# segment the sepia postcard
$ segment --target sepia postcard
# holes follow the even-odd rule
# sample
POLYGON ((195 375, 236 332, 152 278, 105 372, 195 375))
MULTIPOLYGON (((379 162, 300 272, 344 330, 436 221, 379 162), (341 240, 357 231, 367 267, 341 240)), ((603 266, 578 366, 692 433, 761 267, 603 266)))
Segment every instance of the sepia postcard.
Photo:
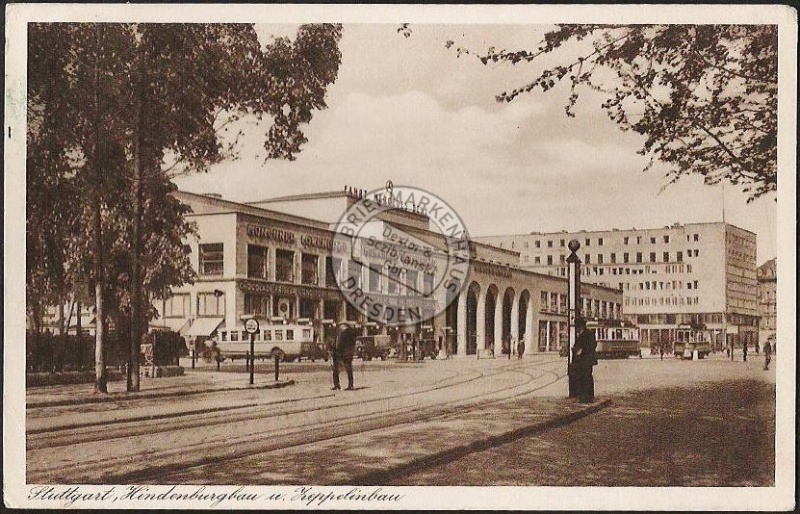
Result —
POLYGON ((782 5, 568 5, 16 4, 6 6, 3 442, 4 506, 43 509, 476 510, 703 510, 794 511, 796 488, 796 215, 797 11, 782 5))

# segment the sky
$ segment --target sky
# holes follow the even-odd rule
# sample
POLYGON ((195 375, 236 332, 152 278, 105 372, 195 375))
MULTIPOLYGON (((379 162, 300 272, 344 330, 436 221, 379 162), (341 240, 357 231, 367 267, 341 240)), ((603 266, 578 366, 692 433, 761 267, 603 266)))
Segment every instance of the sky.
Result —
MULTIPOLYGON (((340 190, 346 185, 369 190, 382 188, 387 181, 426 189, 445 199, 461 216, 472 236, 559 231, 659 228, 670 224, 722 221, 724 208, 725 221, 758 234, 758 264, 777 255, 777 205, 773 194, 746 204, 746 195, 734 186, 705 186, 698 177, 687 177, 669 186, 659 165, 644 173, 646 158, 635 153, 643 143, 640 135, 621 131, 607 116, 593 92, 583 90, 573 119, 564 115, 568 92, 566 85, 547 92, 534 91, 502 105, 494 100, 497 94, 529 82, 549 61, 518 66, 492 64, 486 67, 471 55, 456 58, 456 46, 482 51, 492 46, 498 49, 533 49, 547 25, 411 25, 412 35, 406 38, 397 32, 397 24, 345 24, 341 44, 342 62, 336 82, 328 89, 326 110, 316 112, 305 132, 309 140, 296 161, 264 161, 261 143, 266 127, 247 124, 238 159, 213 166, 209 173, 175 179, 180 189, 200 193, 218 193, 233 201, 252 201, 278 196, 340 190), (455 41, 453 49, 444 48, 447 40, 455 41)), ((291 36, 297 27, 288 25, 257 27, 263 43, 273 36, 291 36)))

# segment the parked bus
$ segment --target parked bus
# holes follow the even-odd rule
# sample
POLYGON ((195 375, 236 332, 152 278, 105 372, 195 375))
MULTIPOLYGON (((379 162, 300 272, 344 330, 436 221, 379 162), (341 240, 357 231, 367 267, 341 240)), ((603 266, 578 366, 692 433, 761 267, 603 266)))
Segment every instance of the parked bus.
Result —
MULTIPOLYGON (((264 324, 254 336, 254 356, 261 359, 278 357, 279 361, 292 361, 304 354, 303 350, 311 345, 315 344, 313 327, 309 325, 276 323, 278 324, 264 324)), ((250 335, 241 326, 234 329, 224 329, 218 330, 214 342, 221 357, 233 359, 246 357, 250 350, 250 335)))
POLYGON ((711 330, 706 329, 704 325, 680 325, 675 331, 675 338, 673 342, 674 356, 686 359, 692 359, 696 351, 698 359, 702 359, 711 352, 712 346, 713 335, 711 330))

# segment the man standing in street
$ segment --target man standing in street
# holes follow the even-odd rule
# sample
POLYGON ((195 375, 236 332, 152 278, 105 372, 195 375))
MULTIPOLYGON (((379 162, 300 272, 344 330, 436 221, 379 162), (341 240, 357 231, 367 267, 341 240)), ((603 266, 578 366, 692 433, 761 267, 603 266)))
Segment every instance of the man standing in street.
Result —
POLYGON ((744 341, 742 345, 743 357, 743 362, 747 362, 748 347, 746 341, 744 341))
POLYGON ((339 325, 335 344, 332 354, 333 378, 333 386, 332 390, 341 390, 339 377, 340 367, 343 366, 347 374, 348 382, 347 390, 354 390, 354 379, 352 365, 356 342, 356 333, 355 329, 345 322, 339 325))
POLYGON ((769 365, 771 361, 772 351, 772 346, 769 340, 765 341, 764 350, 765 361, 764 370, 768 370, 769 369, 769 365))
POLYGON ((577 373, 579 400, 582 403, 592 403, 594 399, 593 367, 597 364, 596 351, 597 344, 594 332, 587 330, 586 320, 579 316, 574 323, 578 332, 573 351, 574 352, 573 361, 577 373))

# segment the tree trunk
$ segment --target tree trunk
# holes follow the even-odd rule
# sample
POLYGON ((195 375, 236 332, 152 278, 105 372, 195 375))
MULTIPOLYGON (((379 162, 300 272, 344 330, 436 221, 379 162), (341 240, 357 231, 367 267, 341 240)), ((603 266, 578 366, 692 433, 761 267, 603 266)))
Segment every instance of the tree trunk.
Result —
POLYGON ((83 351, 82 338, 82 313, 81 309, 82 307, 80 301, 76 301, 76 307, 77 315, 76 322, 77 348, 77 366, 80 371, 83 371, 84 367, 83 351))
POLYGON ((127 377, 127 391, 140 391, 139 358, 141 350, 142 328, 141 257, 142 181, 142 169, 145 164, 144 151, 144 137, 146 129, 144 117, 145 76, 144 55, 144 49, 140 47, 136 106, 137 120, 135 138, 134 157, 133 202, 134 211, 133 216, 132 252, 131 261, 132 265, 131 284, 131 321, 129 363, 127 377))
MULTIPOLYGON (((100 144, 101 127, 100 83, 97 56, 95 52, 94 85, 95 106, 94 127, 94 153, 92 163, 95 178, 94 191, 93 221, 94 225, 94 248, 95 252, 94 261, 95 295, 96 314, 95 319, 96 332, 95 341, 95 393, 108 393, 105 360, 105 330, 104 289, 105 285, 104 274, 104 251, 102 238, 101 199, 102 183, 101 148, 100 144)), ((100 51, 99 31, 101 29, 99 25, 96 29, 97 41, 96 52, 100 51)))
POLYGON ((102 254, 103 248, 101 230, 101 213, 99 199, 98 197, 95 207, 94 219, 95 231, 95 305, 96 309, 95 322, 96 331, 95 340, 95 372, 96 376, 95 389, 95 393, 108 393, 104 348, 105 344, 104 323, 105 318, 104 305, 104 296, 103 292, 104 280, 101 279, 103 273, 102 258, 102 254))

